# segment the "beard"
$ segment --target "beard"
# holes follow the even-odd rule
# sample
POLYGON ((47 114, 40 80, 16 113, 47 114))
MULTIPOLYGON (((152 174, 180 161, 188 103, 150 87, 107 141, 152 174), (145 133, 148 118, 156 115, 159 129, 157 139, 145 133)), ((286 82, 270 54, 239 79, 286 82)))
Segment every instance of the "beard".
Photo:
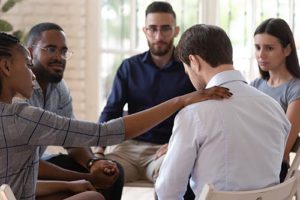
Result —
MULTIPOLYGON (((38 80, 42 80, 46 82, 53 83, 57 83, 61 81, 63 77, 63 73, 59 74, 52 74, 47 71, 45 66, 43 65, 39 62, 37 62, 32 69, 32 70, 36 76, 38 80)), ((57 63, 62 64, 61 62, 57 61, 50 61, 51 62, 47 63, 48 67, 49 65, 57 63)))
POLYGON ((148 40, 148 43, 149 49, 152 55, 157 56, 163 56, 169 53, 170 51, 173 47, 173 40, 175 39, 173 39, 168 43, 163 41, 159 41, 156 43, 160 43, 166 45, 161 48, 156 47, 156 44, 154 43, 150 43, 148 40))

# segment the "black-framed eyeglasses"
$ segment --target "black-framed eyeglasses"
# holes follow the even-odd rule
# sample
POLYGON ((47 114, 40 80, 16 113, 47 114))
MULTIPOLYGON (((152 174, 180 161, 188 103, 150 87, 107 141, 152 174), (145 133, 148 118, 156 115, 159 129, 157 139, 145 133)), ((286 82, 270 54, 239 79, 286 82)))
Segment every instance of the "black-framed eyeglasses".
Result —
POLYGON ((149 25, 151 26, 145 27, 147 35, 151 36, 151 37, 155 36, 159 31, 162 36, 170 36, 173 32, 173 31, 175 28, 175 26, 167 25, 158 26, 154 25, 149 25))
POLYGON ((66 48, 64 48, 60 50, 56 47, 52 46, 47 46, 45 47, 39 47, 40 49, 45 51, 49 56, 53 57, 57 55, 60 55, 63 59, 67 60, 70 59, 73 54, 74 53, 66 48))

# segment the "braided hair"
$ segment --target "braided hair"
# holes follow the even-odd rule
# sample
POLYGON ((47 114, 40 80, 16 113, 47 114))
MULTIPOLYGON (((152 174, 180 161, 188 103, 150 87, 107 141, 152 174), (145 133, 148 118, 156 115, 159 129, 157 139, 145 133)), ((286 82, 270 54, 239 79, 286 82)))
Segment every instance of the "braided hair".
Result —
MULTIPOLYGON (((4 58, 11 57, 12 57, 12 49, 17 45, 21 45, 20 41, 15 37, 11 35, 7 34, 3 32, 0 32, 0 59, 4 57, 4 58)), ((2 80, 0 76, 0 95, 2 91, 2 80)))
POLYGON ((20 44, 20 41, 15 37, 11 35, 7 34, 3 32, 0 32, 0 57, 11 57, 12 55, 11 51, 12 49, 15 45, 20 44))

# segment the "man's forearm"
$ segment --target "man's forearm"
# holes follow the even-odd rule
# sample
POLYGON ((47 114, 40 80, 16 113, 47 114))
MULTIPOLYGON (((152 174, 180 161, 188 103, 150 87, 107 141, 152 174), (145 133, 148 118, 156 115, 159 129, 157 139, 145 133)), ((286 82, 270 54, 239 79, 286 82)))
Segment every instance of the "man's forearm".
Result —
POLYGON ((40 160, 39 167, 39 171, 38 175, 39 179, 46 180, 59 180, 70 181, 82 179, 90 180, 91 178, 89 173, 82 173, 65 169, 58 166, 49 162, 42 160, 40 160))

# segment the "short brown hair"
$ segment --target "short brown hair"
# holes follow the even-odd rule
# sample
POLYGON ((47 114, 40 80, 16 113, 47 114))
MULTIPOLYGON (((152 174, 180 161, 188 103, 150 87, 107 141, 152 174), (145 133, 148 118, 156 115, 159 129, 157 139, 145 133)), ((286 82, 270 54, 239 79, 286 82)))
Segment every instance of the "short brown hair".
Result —
POLYGON ((199 24, 191 27, 184 32, 176 48, 176 54, 178 58, 186 64, 190 65, 189 55, 198 55, 214 68, 222 64, 233 64, 232 57, 233 51, 230 39, 227 35, 224 30, 219 27, 211 25, 199 24))

